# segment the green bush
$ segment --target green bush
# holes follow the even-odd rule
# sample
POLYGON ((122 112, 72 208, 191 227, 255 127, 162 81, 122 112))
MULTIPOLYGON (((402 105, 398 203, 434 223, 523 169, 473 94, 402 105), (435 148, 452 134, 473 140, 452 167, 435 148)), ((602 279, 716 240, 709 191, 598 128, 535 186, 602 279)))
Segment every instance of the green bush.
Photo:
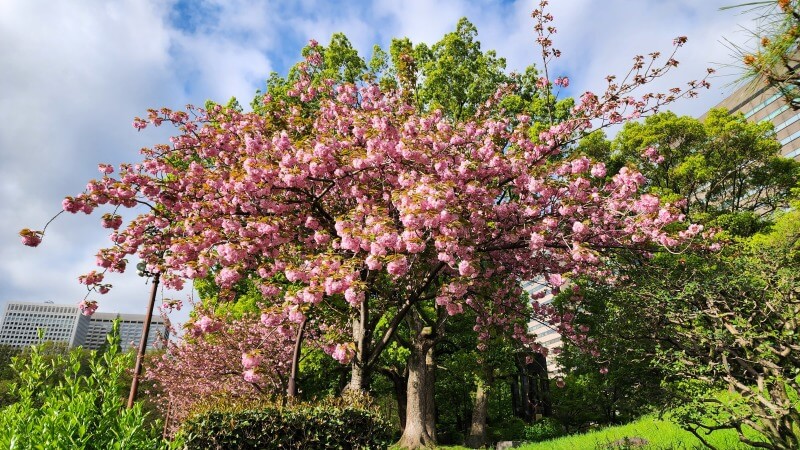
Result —
POLYGON ((75 349, 64 355, 47 358, 41 345, 33 346, 24 358, 15 357, 11 365, 17 380, 10 386, 10 393, 16 402, 0 410, 0 448, 15 449, 156 449, 163 445, 155 430, 144 426, 145 416, 139 404, 131 409, 125 409, 120 391, 124 388, 121 377, 131 365, 133 354, 119 354, 117 337, 108 339, 111 344, 105 353, 92 352, 88 375, 80 374, 82 349, 75 349), (59 375, 57 383, 48 383, 55 375, 59 375), (57 370, 63 370, 63 374, 56 374, 57 370))
POLYGON ((524 436, 524 440, 530 442, 540 442, 556 438, 561 436, 565 433, 562 426, 556 419, 545 417, 538 421, 525 427, 524 436))
POLYGON ((184 422, 176 439, 188 448, 219 449, 257 449, 278 448, 327 449, 383 449, 388 447, 393 440, 390 423, 381 417, 374 409, 361 404, 353 404, 341 400, 323 402, 318 404, 300 403, 283 406, 277 404, 263 403, 258 406, 221 405, 193 415, 184 422))
POLYGON ((495 424, 489 425, 489 436, 492 441, 521 440, 524 438, 526 423, 521 419, 513 416, 505 418, 502 422, 495 424))

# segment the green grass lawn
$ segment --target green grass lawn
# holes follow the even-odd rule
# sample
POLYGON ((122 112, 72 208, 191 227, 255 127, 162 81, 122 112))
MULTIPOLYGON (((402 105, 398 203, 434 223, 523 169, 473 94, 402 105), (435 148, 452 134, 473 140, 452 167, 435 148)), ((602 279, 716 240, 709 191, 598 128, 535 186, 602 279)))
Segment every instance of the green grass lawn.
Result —
MULTIPOLYGON (((515 449, 521 450, 675 450, 706 449, 699 440, 692 434, 669 421, 659 419, 654 416, 645 416, 636 421, 625 425, 609 427, 583 434, 568 436, 552 440, 524 445, 515 449), (648 444, 625 446, 623 442, 627 439, 638 438, 639 441, 646 440, 648 444)), ((722 450, 742 450, 755 448, 740 442, 736 433, 730 430, 721 430, 704 437, 713 446, 722 450)), ((469 450, 464 446, 440 446, 438 450, 469 450)))
MULTIPOLYGON (((625 425, 610 427, 584 434, 570 436, 520 447, 521 450, 565 450, 624 449, 631 448, 647 450, 686 449, 700 449, 705 448, 695 436, 668 421, 660 420, 652 416, 645 416, 637 421, 625 425), (613 443, 618 443, 626 438, 640 438, 646 440, 647 444, 643 446, 628 446, 620 445, 612 446, 613 443)), ((729 450, 749 449, 754 448, 740 443, 735 432, 726 430, 714 432, 705 439, 717 448, 729 450)))

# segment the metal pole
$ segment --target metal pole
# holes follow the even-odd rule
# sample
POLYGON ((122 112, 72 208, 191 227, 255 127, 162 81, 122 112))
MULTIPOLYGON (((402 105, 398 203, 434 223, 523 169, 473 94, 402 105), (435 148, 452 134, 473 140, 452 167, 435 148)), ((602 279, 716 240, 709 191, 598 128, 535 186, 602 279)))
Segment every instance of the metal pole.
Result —
POLYGON ((137 354, 136 362, 132 379, 130 392, 127 404, 128 409, 132 408, 137 395, 139 382, 142 370, 142 365, 146 349, 154 306, 158 287, 160 279, 160 274, 156 273, 154 276, 151 291, 150 299, 140 342, 137 354))

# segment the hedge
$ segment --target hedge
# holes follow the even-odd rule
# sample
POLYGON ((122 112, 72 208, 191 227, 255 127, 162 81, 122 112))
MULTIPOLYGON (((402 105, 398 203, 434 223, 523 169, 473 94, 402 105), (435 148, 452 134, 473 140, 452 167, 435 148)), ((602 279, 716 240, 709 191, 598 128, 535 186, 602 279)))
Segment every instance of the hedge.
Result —
POLYGON ((375 411, 366 407, 330 404, 312 404, 302 403, 288 406, 272 405, 229 411, 210 410, 193 415, 183 423, 178 438, 187 448, 220 449, 327 449, 386 449, 393 439, 391 425, 375 411))

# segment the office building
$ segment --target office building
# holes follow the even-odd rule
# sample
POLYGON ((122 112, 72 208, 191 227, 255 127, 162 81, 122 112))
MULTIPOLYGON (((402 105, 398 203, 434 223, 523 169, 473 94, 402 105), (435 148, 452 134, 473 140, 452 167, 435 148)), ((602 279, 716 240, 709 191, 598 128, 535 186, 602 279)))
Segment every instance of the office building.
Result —
MULTIPOLYGON (((88 349, 99 349, 106 341, 106 336, 111 332, 113 320, 120 318, 120 343, 123 351, 139 345, 146 315, 109 313, 96 313, 90 317, 83 315, 76 305, 59 305, 51 303, 10 302, 6 305, 0 332, 0 344, 19 348, 45 341, 63 342, 72 347, 81 346, 88 349), (42 340, 39 337, 40 329, 43 334, 42 340)), ((168 337, 166 325, 161 317, 152 316, 147 348, 151 349, 163 338, 168 337)))
MULTIPOLYGON (((139 345, 146 315, 134 314, 102 313, 94 313, 91 318, 85 340, 81 346, 88 349, 98 349, 107 342, 107 335, 111 332, 113 321, 119 319, 120 346, 124 352, 131 348, 135 348, 139 345)), ((167 336, 167 330, 163 318, 154 315, 151 319, 150 330, 147 343, 147 349, 152 349, 159 342, 167 336)))
POLYGON ((82 315, 78 307, 74 305, 58 305, 51 303, 10 302, 6 305, 2 325, 0 325, 0 344, 16 347, 23 347, 38 343, 40 330, 42 330, 44 341, 64 342, 71 346, 81 345, 85 338, 89 327, 89 317, 82 315))

